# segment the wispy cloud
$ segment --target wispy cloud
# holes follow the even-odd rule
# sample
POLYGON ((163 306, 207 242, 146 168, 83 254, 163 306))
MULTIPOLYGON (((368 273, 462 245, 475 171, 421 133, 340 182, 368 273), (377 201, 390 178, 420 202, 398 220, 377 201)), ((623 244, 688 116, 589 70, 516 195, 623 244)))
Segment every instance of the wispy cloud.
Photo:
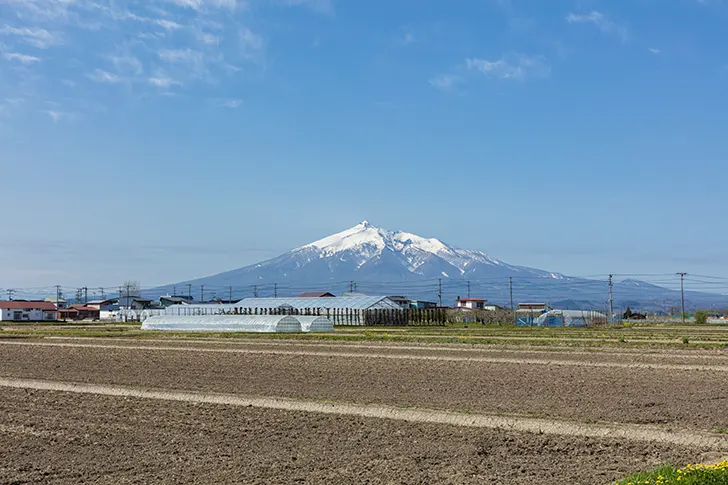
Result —
POLYGON ((215 101, 214 106, 221 108, 236 109, 240 107, 243 103, 241 99, 221 99, 215 101))
POLYGON ((127 72, 135 74, 141 74, 144 70, 142 62, 135 56, 131 55, 110 55, 108 58, 118 73, 119 72, 127 72))
POLYGON ((398 37, 396 42, 403 46, 408 46, 417 42, 417 38, 411 28, 406 27, 402 29, 402 33, 398 37))
POLYGON ((147 80, 150 84, 159 88, 169 88, 176 85, 181 85, 181 83, 169 77, 161 76, 151 77, 147 80))
POLYGON ((335 12, 333 0, 273 0, 279 4, 289 6, 302 6, 310 9, 316 12, 328 15, 333 15, 335 12))
POLYGON ((259 57, 264 48, 264 42, 262 36, 254 33, 247 27, 242 27, 239 31, 239 36, 242 53, 246 58, 251 59, 259 57))
POLYGON ((661 54, 661 50, 656 48, 648 48, 648 51, 653 54, 657 55, 661 54))
POLYGON ((246 2, 235 0, 166 0, 170 3, 179 7, 188 8, 198 11, 214 8, 224 8, 232 10, 236 9, 239 6, 246 6, 246 2))
POLYGON ((9 26, 0 27, 0 34, 16 36, 23 40, 26 43, 39 48, 44 49, 48 48, 53 45, 60 43, 60 39, 58 35, 55 35, 45 29, 39 28, 30 28, 26 27, 22 28, 18 28, 9 26))
POLYGON ((114 84, 123 82, 122 78, 114 74, 108 72, 101 69, 95 69, 92 73, 88 74, 89 79, 93 80, 95 82, 101 83, 114 84))
POLYGON ((10 61, 16 61, 24 65, 28 65, 33 64, 40 61, 41 59, 37 57, 23 54, 21 53, 6 53, 2 55, 6 59, 10 61))
POLYGON ((612 20, 604 13, 595 10, 584 14, 569 13, 566 17, 566 21, 571 24, 586 23, 590 23, 597 27, 602 33, 618 37, 622 42, 626 42, 629 36, 628 29, 612 20))
MULTIPOLYGON (((55 121, 70 119, 69 113, 88 114, 88 106, 115 105, 114 101, 100 98, 112 90, 84 89, 96 83, 114 87, 124 96, 164 95, 199 87, 204 99, 218 99, 216 91, 234 92, 231 88, 240 89, 240 78, 253 79, 252 74, 263 72, 267 64, 268 32, 258 30, 257 25, 267 25, 256 17, 269 14, 270 9, 259 8, 263 5, 309 10, 305 14, 334 14, 334 0, 0 0, 0 98, 27 97, 26 112, 42 113, 55 121), (58 102, 49 109, 46 101, 58 102), (11 69, 1 69, 12 64, 18 64, 11 69)), ((239 107, 239 99, 226 99, 217 103, 229 108, 239 107)))
POLYGON ((428 81, 431 86, 441 91, 447 92, 453 90, 456 85, 460 79, 458 76, 454 75, 447 74, 445 75, 440 75, 430 78, 428 81))
POLYGON ((467 58, 465 64, 467 69, 479 72, 487 76, 502 79, 508 79, 522 81, 528 78, 544 78, 550 76, 552 70, 543 57, 537 56, 529 56, 521 54, 516 54, 492 61, 486 59, 474 58, 467 58))
POLYGON ((78 119, 78 114, 69 112, 54 110, 46 110, 45 112, 48 117, 55 123, 63 121, 72 121, 78 119))

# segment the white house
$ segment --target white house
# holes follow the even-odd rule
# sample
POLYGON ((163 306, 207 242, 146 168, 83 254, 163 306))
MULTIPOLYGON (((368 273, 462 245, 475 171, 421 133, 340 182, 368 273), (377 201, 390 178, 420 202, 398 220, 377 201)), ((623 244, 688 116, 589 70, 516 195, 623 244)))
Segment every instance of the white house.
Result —
POLYGON ((475 310, 477 309, 480 310, 484 309, 487 300, 483 299, 475 298, 459 298, 458 296, 456 308, 475 310))
POLYGON ((45 301, 0 301, 0 321, 53 321, 57 320, 58 313, 56 307, 53 303, 45 301))

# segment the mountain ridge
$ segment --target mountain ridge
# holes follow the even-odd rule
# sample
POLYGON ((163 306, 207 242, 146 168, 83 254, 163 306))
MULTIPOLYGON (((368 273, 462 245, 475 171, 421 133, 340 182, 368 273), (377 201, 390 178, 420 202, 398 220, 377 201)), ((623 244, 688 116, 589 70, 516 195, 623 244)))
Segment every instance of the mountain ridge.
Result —
MULTIPOLYGON (((388 231, 363 220, 356 226, 293 249, 277 257, 251 265, 202 278, 159 287, 159 291, 172 291, 173 287, 203 285, 209 289, 236 288, 237 296, 250 296, 262 289, 280 296, 294 296, 307 290, 345 291, 341 282, 357 283, 357 288, 370 294, 405 294, 411 298, 426 299, 452 305, 457 296, 465 295, 469 288, 472 295, 483 297, 494 303, 509 304, 511 286, 515 292, 514 301, 577 301, 594 309, 604 309, 608 298, 608 288, 605 281, 571 277, 558 273, 506 263, 483 252, 458 248, 435 238, 426 238, 404 231, 388 231)), ((619 308, 619 301, 628 302, 643 309, 654 310, 677 304, 680 299, 680 292, 635 280, 614 283, 615 308, 619 308)), ((716 304, 726 298, 711 294, 691 293, 696 305, 716 304)))

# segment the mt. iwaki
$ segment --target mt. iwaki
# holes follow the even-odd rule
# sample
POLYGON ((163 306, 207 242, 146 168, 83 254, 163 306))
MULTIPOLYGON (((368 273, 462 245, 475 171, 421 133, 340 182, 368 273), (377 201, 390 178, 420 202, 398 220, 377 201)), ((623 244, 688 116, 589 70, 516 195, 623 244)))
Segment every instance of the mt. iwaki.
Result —
MULTIPOLYGON (((338 294, 353 290, 374 295, 400 295, 437 302, 442 295, 443 304, 453 304, 456 297, 471 294, 502 305, 510 304, 510 291, 512 286, 515 302, 532 301, 545 302, 564 307, 603 308, 608 300, 608 287, 606 281, 569 277, 562 274, 505 263, 482 252, 457 248, 434 238, 427 238, 401 231, 389 231, 365 221, 351 228, 297 248, 267 261, 207 277, 166 286, 157 290, 166 292, 194 290, 195 299, 206 288, 205 298, 233 296, 239 298, 253 296, 293 296, 306 291, 330 291, 338 294)), ((615 281, 613 292, 616 306, 659 310, 679 302, 680 292, 632 280, 615 281)), ((686 292, 691 306, 721 305, 725 298, 718 295, 686 292)))

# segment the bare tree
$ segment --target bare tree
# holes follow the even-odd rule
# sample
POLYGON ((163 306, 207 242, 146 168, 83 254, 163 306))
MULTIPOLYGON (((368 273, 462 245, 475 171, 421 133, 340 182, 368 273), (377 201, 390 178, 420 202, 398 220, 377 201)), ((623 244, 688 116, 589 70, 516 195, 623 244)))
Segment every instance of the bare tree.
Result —
POLYGON ((125 306, 128 308, 130 307, 133 298, 141 296, 141 288, 139 280, 126 280, 121 289, 122 300, 120 301, 120 305, 125 306))

